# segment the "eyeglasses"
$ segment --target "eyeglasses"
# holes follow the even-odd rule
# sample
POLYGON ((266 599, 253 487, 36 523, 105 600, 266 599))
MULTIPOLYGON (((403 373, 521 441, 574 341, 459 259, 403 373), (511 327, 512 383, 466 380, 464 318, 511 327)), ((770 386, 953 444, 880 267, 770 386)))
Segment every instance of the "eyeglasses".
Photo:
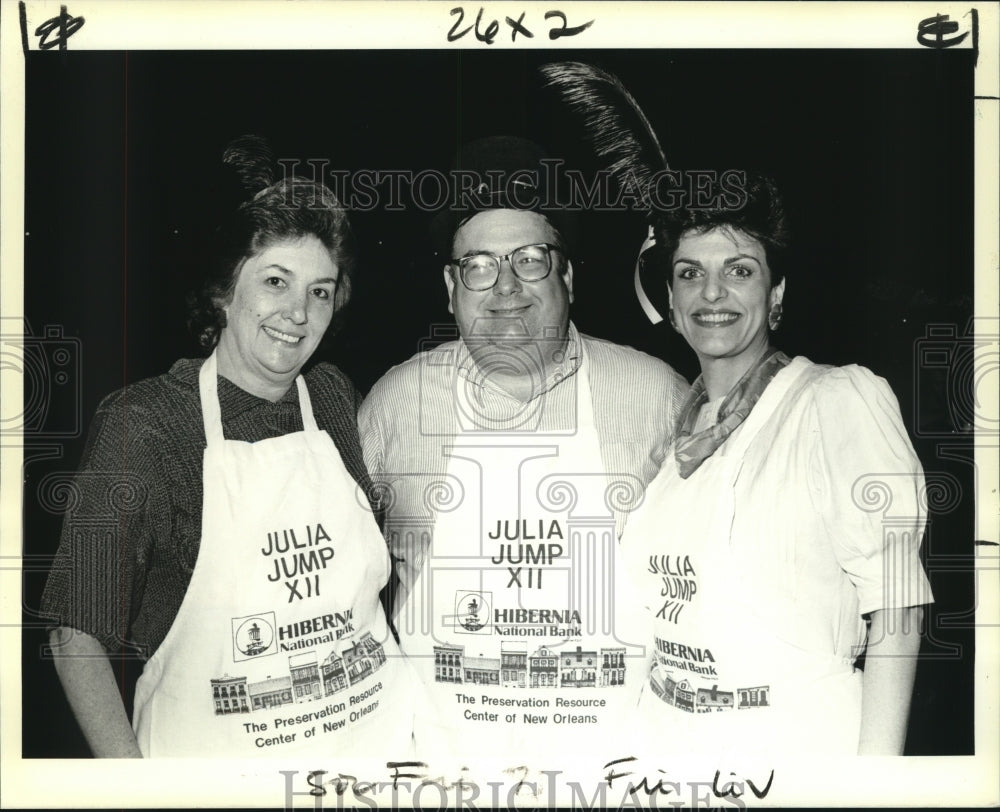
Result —
POLYGON ((458 258, 452 259, 452 263, 458 268, 462 282, 468 290, 479 292, 493 288, 498 281, 502 262, 508 261, 512 271, 520 281, 535 282, 545 279, 552 270, 551 250, 562 251, 559 246, 543 243, 522 246, 506 255, 498 255, 488 252, 482 252, 458 258))

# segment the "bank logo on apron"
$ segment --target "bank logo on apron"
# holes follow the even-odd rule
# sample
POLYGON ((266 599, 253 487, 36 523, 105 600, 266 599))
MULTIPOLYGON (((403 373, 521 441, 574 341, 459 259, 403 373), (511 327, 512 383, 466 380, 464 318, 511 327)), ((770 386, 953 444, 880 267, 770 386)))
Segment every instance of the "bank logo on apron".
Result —
POLYGON ((652 608, 659 606, 654 615, 659 627, 654 636, 654 660, 648 681, 651 692, 663 702, 679 710, 695 714, 771 707, 771 688, 768 684, 739 687, 725 684, 727 677, 725 666, 717 665, 717 658, 710 647, 667 639, 665 634, 685 640, 699 628, 697 618, 688 622, 692 614, 704 609, 701 591, 703 574, 696 555, 673 553, 655 553, 650 555, 644 575, 644 584, 649 596, 648 605, 652 608))
POLYGON ((475 592, 461 591, 456 594, 456 603, 455 632, 459 633, 482 634, 491 635, 492 592, 475 592))
POLYGON ((269 655, 277 652, 274 629, 276 625, 274 612, 269 612, 232 620, 233 636, 233 661, 241 661, 264 655, 269 655))

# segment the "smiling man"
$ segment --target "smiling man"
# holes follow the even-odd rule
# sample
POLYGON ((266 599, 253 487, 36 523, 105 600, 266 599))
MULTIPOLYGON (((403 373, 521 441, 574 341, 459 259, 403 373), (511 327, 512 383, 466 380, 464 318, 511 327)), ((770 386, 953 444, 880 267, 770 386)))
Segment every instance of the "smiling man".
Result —
POLYGON ((638 632, 624 591, 617 588, 617 538, 629 511, 659 467, 688 386, 668 365, 632 349, 582 335, 570 321, 574 274, 571 257, 576 213, 550 205, 541 149, 522 139, 499 137, 469 143, 455 162, 462 206, 437 216, 436 233, 446 257, 442 278, 459 336, 392 369, 374 387, 359 415, 366 465, 385 490, 386 530, 398 577, 395 611, 401 646, 432 693, 432 706, 418 709, 417 754, 424 760, 451 756, 475 771, 489 759, 502 769, 524 764, 533 769, 596 769, 619 752, 614 748, 644 673, 646 651, 628 643, 638 632))
POLYGON ((560 365, 569 337, 569 306, 573 298, 572 285, 573 272, 560 234, 543 215, 533 211, 498 209, 480 212, 470 219, 455 233, 452 253, 455 258, 443 269, 450 311, 454 314, 462 340, 490 381, 521 402, 530 401, 544 384, 544 372, 560 365), (523 363, 497 363, 516 359, 519 349, 523 363))

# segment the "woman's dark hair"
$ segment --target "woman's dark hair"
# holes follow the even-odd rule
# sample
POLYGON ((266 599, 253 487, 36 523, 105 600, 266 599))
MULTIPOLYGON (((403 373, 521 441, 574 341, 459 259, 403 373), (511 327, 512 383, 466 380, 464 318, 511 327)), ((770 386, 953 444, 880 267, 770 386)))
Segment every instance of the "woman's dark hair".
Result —
POLYGON ((758 241, 764 248, 773 287, 781 282, 787 270, 790 239, 783 202, 779 190, 771 177, 754 172, 744 172, 745 183, 735 188, 742 189, 742 194, 735 193, 731 172, 726 187, 720 186, 718 175, 710 188, 699 192, 707 199, 722 201, 719 205, 709 208, 682 207, 652 214, 652 223, 657 247, 668 268, 672 267, 673 255, 683 234, 692 230, 700 234, 718 227, 728 227, 739 230, 758 241))
POLYGON ((244 136, 231 143, 224 153, 223 162, 237 175, 242 186, 251 197, 226 215, 214 233, 214 244, 202 284, 188 299, 188 324, 203 350, 211 353, 227 320, 222 307, 230 300, 240 271, 245 261, 278 242, 314 236, 325 246, 339 272, 334 297, 334 315, 326 335, 331 336, 343 325, 343 311, 350 299, 355 262, 355 242, 345 208, 329 188, 322 184, 292 176, 274 182, 274 163, 265 141, 255 136, 244 136))

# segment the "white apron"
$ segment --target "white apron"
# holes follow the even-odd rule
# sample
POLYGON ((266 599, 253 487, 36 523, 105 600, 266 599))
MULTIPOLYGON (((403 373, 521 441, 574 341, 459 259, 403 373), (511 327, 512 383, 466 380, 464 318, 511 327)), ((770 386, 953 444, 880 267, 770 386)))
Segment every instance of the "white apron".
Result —
POLYGON ((206 434, 202 534, 197 562, 177 617, 160 647, 146 664, 136 689, 134 727, 143 756, 283 756, 300 753, 386 758, 409 754, 413 713, 403 708, 404 666, 379 604, 379 591, 390 574, 388 554, 378 526, 329 435, 317 428, 304 379, 296 377, 304 431, 254 443, 225 440, 217 392, 217 365, 214 353, 200 370, 200 394, 206 434))
MULTIPOLYGON (((654 664, 640 699, 639 714, 645 723, 643 747, 650 758, 692 753, 745 755, 749 754, 822 752, 856 755, 860 721, 861 677, 849 661, 823 651, 808 651, 784 640, 782 629, 794 626, 794 616, 772 596, 781 592, 779 582, 768 583, 768 575, 780 569, 766 538, 737 537, 732 531, 736 507, 734 497, 740 478, 747 447, 764 430, 773 430, 790 393, 806 383, 808 362, 797 358, 773 379, 746 420, 687 480, 679 476, 674 455, 670 453, 659 475, 648 487, 643 505, 631 516, 621 543, 632 580, 654 623, 654 664)), ((739 510, 755 510, 755 505, 740 502, 739 510)))
MULTIPOLYGON (((465 496, 455 510, 438 513, 427 559, 396 620, 402 648, 427 687, 433 702, 415 720, 415 754, 422 759, 457 759, 478 776, 486 769, 523 765, 533 770, 580 769, 592 774, 620 752, 616 742, 627 726, 626 718, 634 709, 647 661, 642 644, 649 639, 633 626, 635 617, 647 623, 637 607, 631 616, 616 601, 620 571, 615 526, 592 408, 586 357, 573 377, 559 386, 575 385, 577 425, 563 434, 485 431, 468 417, 475 409, 462 382, 456 379, 456 434, 446 472, 460 482, 465 496)), ((526 404, 526 408, 544 408, 544 400, 526 404)))

